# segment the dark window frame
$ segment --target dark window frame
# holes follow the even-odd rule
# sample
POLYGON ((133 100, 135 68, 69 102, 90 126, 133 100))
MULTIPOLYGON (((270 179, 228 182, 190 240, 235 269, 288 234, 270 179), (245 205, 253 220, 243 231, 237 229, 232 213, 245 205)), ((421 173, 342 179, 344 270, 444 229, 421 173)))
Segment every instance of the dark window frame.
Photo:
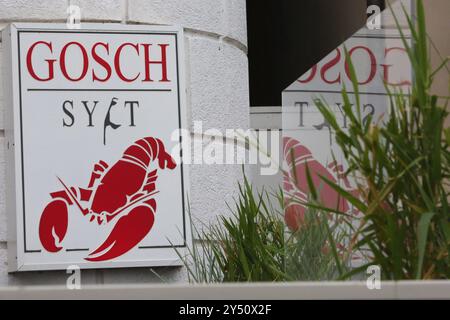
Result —
POLYGON ((323 0, 247 0, 248 54, 249 58, 250 106, 281 106, 281 92, 330 52, 363 26, 367 17, 366 11, 368 5, 377 4, 384 10, 384 0, 341 0, 337 1, 323 0))

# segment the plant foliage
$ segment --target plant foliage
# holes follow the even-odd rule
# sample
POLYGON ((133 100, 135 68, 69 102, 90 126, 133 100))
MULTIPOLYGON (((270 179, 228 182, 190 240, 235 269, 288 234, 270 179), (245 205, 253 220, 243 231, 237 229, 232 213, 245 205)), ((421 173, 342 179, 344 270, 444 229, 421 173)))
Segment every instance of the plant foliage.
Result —
MULTIPOLYGON (((330 124, 335 134, 337 143, 348 160, 350 173, 357 183, 360 197, 356 198, 337 185, 332 185, 344 199, 358 206, 364 217, 356 233, 359 239, 354 249, 361 250, 369 249, 371 258, 369 263, 381 266, 383 279, 448 279, 450 275, 449 251, 450 245, 449 201, 450 171, 450 129, 444 127, 447 116, 448 97, 439 98, 431 93, 433 79, 437 72, 447 67, 448 58, 444 60, 438 70, 432 70, 429 55, 430 46, 426 31, 423 2, 419 0, 417 4, 417 17, 415 25, 409 16, 408 21, 414 44, 409 44, 395 18, 415 76, 411 89, 408 93, 386 87, 390 100, 390 112, 380 121, 373 120, 364 122, 361 117, 361 108, 359 96, 358 83, 350 57, 347 55, 355 96, 357 114, 354 114, 349 95, 344 88, 342 94, 345 104, 343 108, 345 115, 349 120, 349 128, 345 131, 339 127, 335 116, 328 105, 321 98, 316 101, 319 110, 330 124)), ((363 266, 358 270, 363 271, 368 266, 363 266)))

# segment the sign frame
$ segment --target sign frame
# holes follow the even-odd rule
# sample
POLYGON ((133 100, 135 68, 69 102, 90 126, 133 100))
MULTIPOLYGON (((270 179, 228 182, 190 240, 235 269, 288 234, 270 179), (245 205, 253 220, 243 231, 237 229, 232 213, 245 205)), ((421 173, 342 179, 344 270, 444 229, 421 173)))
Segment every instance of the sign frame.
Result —
MULTIPOLYGON (((169 266, 178 267, 184 265, 174 247, 168 246, 149 249, 149 259, 112 261, 93 263, 78 261, 71 263, 59 261, 56 255, 53 263, 28 263, 24 262, 25 255, 37 254, 40 252, 25 249, 24 219, 23 170, 22 137, 22 89, 20 84, 19 43, 19 33, 23 31, 33 32, 46 31, 72 33, 119 33, 171 35, 175 36, 176 52, 176 60, 179 129, 187 129, 186 81, 184 68, 185 62, 184 35, 182 26, 127 25, 114 23, 107 24, 95 23, 83 23, 80 29, 69 29, 65 24, 53 23, 11 23, 3 31, 2 37, 3 57, 5 138, 4 143, 6 170, 6 199, 8 243, 8 272, 59 270, 65 270, 69 267, 75 265, 83 269, 100 269, 169 266), (152 259, 151 250, 166 250, 168 259, 152 259)), ((183 205, 183 211, 184 245, 176 246, 177 250, 182 253, 191 245, 192 238, 188 211, 189 177, 189 171, 180 161, 181 175, 181 194, 183 205)), ((180 133, 180 147, 182 146, 180 133)))

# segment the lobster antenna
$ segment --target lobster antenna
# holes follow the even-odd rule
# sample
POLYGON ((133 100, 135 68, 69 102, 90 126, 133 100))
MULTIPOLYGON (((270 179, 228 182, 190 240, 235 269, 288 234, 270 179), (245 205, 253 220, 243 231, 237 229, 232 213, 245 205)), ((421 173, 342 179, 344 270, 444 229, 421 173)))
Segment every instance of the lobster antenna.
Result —
POLYGON ((72 200, 78 207, 84 216, 85 214, 85 209, 83 209, 81 205, 72 192, 62 180, 57 175, 57 178, 63 186, 65 189, 65 190, 72 199, 72 200))

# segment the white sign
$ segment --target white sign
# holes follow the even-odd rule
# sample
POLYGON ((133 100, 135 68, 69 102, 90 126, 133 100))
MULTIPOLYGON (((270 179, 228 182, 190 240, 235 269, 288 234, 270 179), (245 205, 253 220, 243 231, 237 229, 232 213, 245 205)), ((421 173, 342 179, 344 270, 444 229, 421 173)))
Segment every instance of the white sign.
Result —
POLYGON ((84 268, 139 267, 181 265, 174 247, 185 248, 190 237, 186 211, 186 174, 181 163, 177 163, 170 153, 182 144, 180 140, 172 140, 173 131, 184 127, 185 116, 183 58, 183 34, 180 28, 168 27, 83 24, 82 29, 67 29, 66 25, 50 24, 12 24, 3 33, 7 128, 6 137, 8 183, 7 208, 9 215, 9 271, 47 270, 64 269, 72 264, 84 268))

